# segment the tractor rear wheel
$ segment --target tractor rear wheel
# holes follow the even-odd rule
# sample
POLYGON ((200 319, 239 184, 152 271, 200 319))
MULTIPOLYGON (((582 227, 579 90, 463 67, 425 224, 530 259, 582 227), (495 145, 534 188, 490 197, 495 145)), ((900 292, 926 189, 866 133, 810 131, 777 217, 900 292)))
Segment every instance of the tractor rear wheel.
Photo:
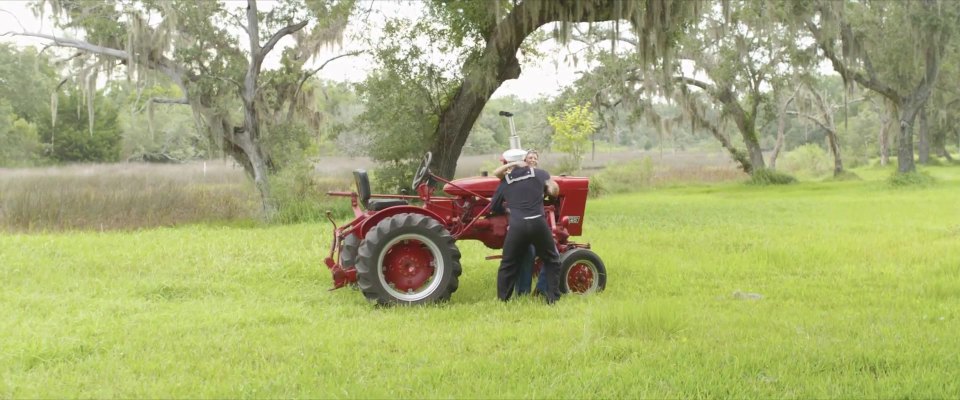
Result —
MULTIPOLYGON (((346 271, 355 269, 357 258, 358 247, 359 247, 361 241, 356 234, 351 233, 344 238, 341 244, 339 256, 339 263, 341 268, 346 271)), ((353 289, 357 289, 357 282, 352 282, 347 285, 353 289)))
POLYGON ((397 304, 422 304, 448 300, 458 287, 458 278, 461 273, 460 253, 451 234, 435 219, 419 214, 399 214, 385 219, 368 232, 359 247, 356 265, 358 284, 367 299, 382 305, 397 304))
POLYGON ((607 278, 605 267, 601 259, 593 252, 587 249, 581 248, 577 248, 566 251, 560 257, 561 270, 560 287, 563 293, 584 294, 590 294, 599 292, 604 290, 607 278))
POLYGON ((346 270, 355 268, 358 248, 360 244, 360 240, 356 234, 351 233, 346 236, 341 243, 340 252, 340 267, 346 270))

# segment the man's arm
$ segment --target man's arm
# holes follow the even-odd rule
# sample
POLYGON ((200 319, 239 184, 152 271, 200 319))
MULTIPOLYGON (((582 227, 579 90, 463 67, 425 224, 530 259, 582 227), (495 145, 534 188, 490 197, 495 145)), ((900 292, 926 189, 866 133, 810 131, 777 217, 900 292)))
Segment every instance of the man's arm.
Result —
POLYGON ((548 179, 545 183, 545 189, 547 194, 553 197, 556 197, 559 193, 559 187, 557 183, 553 180, 552 179, 548 179))
POLYGON ((493 174, 499 179, 503 179, 510 170, 515 167, 526 167, 526 163, 523 161, 516 161, 508 163, 502 165, 493 171, 493 174))
POLYGON ((497 187, 491 200, 491 213, 495 215, 499 215, 506 214, 506 211, 503 203, 504 203, 503 191, 504 191, 506 185, 505 181, 501 181, 497 187))

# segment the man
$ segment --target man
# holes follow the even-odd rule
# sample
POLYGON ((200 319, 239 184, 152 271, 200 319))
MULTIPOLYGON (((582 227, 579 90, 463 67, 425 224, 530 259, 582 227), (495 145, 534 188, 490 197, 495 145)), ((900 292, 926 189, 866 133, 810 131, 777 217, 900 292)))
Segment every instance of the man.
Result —
POLYGON ((545 193, 556 196, 560 190, 547 171, 534 167, 538 162, 538 153, 529 151, 524 161, 514 161, 497 168, 493 173, 498 177, 505 178, 506 185, 503 189, 503 196, 507 204, 509 226, 503 249, 503 256, 498 273, 498 297, 505 302, 512 296, 520 268, 520 262, 530 245, 534 246, 536 254, 544 262, 540 279, 546 279, 546 289, 544 293, 547 303, 551 304, 559 299, 559 256, 551 231, 544 215, 543 200, 545 193))
MULTIPOLYGON (((534 246, 530 245, 527 251, 522 255, 518 261, 519 266, 515 288, 515 291, 518 296, 526 295, 531 293, 534 270, 535 259, 536 255, 534 246)), ((512 149, 504 152, 501 158, 501 164, 523 160, 533 167, 538 167, 538 154, 534 151, 529 152, 516 149, 512 149)), ((503 191, 506 186, 506 180, 501 177, 501 181, 491 199, 491 213, 498 215, 507 214, 503 204, 503 191)), ((536 291, 541 294, 546 292, 546 279, 538 279, 536 287, 536 291)))

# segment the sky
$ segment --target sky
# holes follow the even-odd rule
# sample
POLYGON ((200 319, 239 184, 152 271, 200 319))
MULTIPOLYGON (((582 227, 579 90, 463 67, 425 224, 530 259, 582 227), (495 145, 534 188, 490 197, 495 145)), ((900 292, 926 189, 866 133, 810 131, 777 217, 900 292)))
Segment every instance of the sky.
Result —
MULTIPOLYGON (((574 67, 563 61, 563 56, 569 50, 553 42, 542 44, 540 49, 546 56, 542 59, 532 61, 523 59, 521 76, 517 79, 505 81, 494 95, 495 98, 514 95, 524 100, 533 100, 538 98, 555 96, 572 83, 577 77, 574 67)), ((0 0, 0 33, 11 31, 25 31, 53 34, 52 22, 38 20, 27 7, 29 2, 24 0, 0 0)), ((370 57, 344 57, 329 63, 319 74, 322 79, 345 82, 358 82, 363 80, 373 67, 370 57)), ((383 1, 374 4, 383 9, 382 13, 388 15, 417 13, 416 7, 383 1)), ((344 40, 343 47, 326 49, 315 59, 318 65, 329 58, 348 52, 358 46, 349 40, 344 40)), ((42 47, 44 40, 20 37, 1 36, 0 41, 15 43, 20 46, 31 46, 42 47)), ((265 68, 271 68, 271 60, 265 61, 265 68)), ((273 55, 278 57, 280 52, 275 49, 273 55)), ((269 7, 269 1, 259 8, 269 7)), ((65 36, 73 36, 68 32, 65 36)))

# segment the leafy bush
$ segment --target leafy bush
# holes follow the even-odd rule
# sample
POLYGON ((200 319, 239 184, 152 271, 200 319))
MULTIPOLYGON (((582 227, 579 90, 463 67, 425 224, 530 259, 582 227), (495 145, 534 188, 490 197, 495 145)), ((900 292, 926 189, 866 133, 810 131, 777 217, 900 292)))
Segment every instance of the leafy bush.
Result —
POLYGON ((327 210, 338 218, 352 215, 349 199, 327 196, 327 191, 352 191, 351 181, 344 179, 320 178, 315 175, 310 165, 303 163, 283 169, 272 177, 272 195, 277 205, 276 223, 293 223, 319 221, 325 220, 327 210))
MULTIPOLYGON (((94 99, 94 113, 90 114, 82 94, 77 90, 72 90, 65 93, 59 93, 56 122, 48 131, 49 136, 42 139, 46 143, 51 143, 50 157, 58 161, 69 162, 111 162, 118 161, 120 157, 121 130, 118 121, 118 110, 98 92, 94 99)), ((44 121, 48 124, 53 121, 44 121)))
POLYGON ((0 98, 0 166, 4 167, 19 166, 28 166, 35 165, 40 157, 41 146, 36 126, 13 114, 7 103, 0 98))
POLYGON ((829 154, 817 144, 807 143, 790 151, 785 154, 781 165, 784 170, 796 175, 805 175, 813 177, 819 177, 830 173, 833 168, 833 161, 829 154))
POLYGON ((591 109, 591 105, 588 101, 585 105, 573 105, 561 112, 547 118, 549 123, 555 130, 552 146, 554 150, 568 153, 569 157, 564 161, 561 169, 571 173, 575 173, 580 171, 582 159, 585 152, 589 136, 596 132, 596 123, 591 109))
POLYGON ((926 187, 936 182, 935 178, 924 172, 913 171, 915 172, 903 173, 895 173, 889 177, 887 181, 889 185, 896 188, 917 187, 926 187))
POLYGON ((261 142, 269 155, 275 169, 280 170, 289 167, 296 169, 306 167, 305 159, 311 152, 311 146, 313 142, 312 133, 308 127, 303 122, 295 121, 283 121, 264 130, 261 142))
POLYGON ((931 154, 928 159, 928 160, 925 164, 925 165, 930 166, 943 166, 948 164, 942 159, 931 154))
POLYGON ((750 178, 746 184, 762 186, 791 184, 797 182, 796 178, 788 174, 765 168, 757 169, 752 173, 750 178))
POLYGON ((374 192, 387 193, 401 193, 406 190, 410 190, 412 181, 420 160, 408 160, 404 161, 396 161, 379 163, 371 177, 371 187, 374 192))

